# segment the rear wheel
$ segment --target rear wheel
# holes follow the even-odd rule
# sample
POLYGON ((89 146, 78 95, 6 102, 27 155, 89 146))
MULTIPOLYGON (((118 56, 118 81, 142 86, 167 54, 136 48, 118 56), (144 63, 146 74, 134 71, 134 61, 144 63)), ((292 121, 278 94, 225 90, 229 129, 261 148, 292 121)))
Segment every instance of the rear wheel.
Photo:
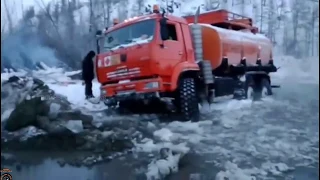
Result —
POLYGON ((258 100, 267 96, 273 95, 272 94, 272 89, 269 80, 266 78, 258 78, 260 77, 254 78, 254 76, 247 76, 245 86, 245 94, 247 99, 256 100, 258 100))
POLYGON ((245 98, 248 99, 252 100, 256 100, 260 98, 258 85, 257 84, 254 80, 252 76, 248 76, 246 77, 245 86, 245 98))
POLYGON ((185 78, 180 81, 179 85, 177 101, 179 112, 181 115, 184 121, 198 121, 199 119, 200 114, 198 105, 198 101, 195 83, 195 80, 192 78, 185 78))
POLYGON ((269 96, 273 94, 272 91, 272 90, 269 80, 265 78, 263 78, 261 82, 261 97, 263 98, 267 96, 269 96))

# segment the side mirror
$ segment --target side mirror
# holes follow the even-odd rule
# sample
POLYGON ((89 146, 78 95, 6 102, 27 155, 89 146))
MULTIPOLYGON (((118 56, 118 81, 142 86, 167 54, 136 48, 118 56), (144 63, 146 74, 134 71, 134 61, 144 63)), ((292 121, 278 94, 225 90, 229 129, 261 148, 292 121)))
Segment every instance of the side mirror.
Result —
POLYGON ((169 39, 169 34, 167 26, 167 19, 164 17, 162 17, 160 21, 160 30, 161 40, 164 41, 169 39))
POLYGON ((96 51, 97 49, 97 54, 101 53, 100 52, 100 39, 98 37, 96 40, 96 49, 97 47, 96 51))
POLYGON ((97 30, 96 33, 96 35, 97 37, 102 35, 102 31, 101 30, 97 30))

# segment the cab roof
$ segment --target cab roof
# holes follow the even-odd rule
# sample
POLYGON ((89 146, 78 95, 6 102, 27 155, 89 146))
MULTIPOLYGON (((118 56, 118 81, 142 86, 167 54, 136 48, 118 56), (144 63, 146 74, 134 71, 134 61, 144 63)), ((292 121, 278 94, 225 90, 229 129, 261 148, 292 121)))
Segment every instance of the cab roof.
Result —
MULTIPOLYGON (((128 25, 134 24, 138 22, 150 19, 160 19, 162 16, 162 14, 158 13, 152 13, 154 14, 143 15, 127 21, 120 22, 120 23, 113 26, 109 28, 106 32, 107 33, 117 29, 119 29, 123 27, 130 26, 128 25)), ((188 24, 188 23, 184 18, 171 15, 165 15, 165 16, 168 20, 177 22, 179 23, 188 24)))

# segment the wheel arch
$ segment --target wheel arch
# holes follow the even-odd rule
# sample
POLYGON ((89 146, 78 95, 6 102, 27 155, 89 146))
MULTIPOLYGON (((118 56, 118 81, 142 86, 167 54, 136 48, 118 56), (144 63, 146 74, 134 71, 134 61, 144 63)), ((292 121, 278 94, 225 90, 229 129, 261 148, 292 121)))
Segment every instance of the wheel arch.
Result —
POLYGON ((180 63, 176 66, 174 68, 173 75, 172 73, 171 80, 171 91, 175 91, 178 88, 180 80, 184 78, 194 78, 197 82, 198 80, 200 70, 198 64, 195 63, 185 62, 184 63, 180 63))

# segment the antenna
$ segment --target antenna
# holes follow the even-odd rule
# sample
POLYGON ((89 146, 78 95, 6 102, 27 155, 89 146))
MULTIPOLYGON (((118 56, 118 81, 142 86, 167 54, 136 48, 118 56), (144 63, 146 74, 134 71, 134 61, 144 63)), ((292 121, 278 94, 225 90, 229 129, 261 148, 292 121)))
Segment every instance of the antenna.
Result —
POLYGON ((200 6, 198 6, 195 16, 194 21, 195 21, 194 24, 197 24, 198 22, 200 11, 200 6))
POLYGON ((164 9, 168 10, 168 0, 166 0, 166 8, 164 9))
POLYGON ((162 8, 162 16, 164 19, 166 12, 166 10, 162 8))

